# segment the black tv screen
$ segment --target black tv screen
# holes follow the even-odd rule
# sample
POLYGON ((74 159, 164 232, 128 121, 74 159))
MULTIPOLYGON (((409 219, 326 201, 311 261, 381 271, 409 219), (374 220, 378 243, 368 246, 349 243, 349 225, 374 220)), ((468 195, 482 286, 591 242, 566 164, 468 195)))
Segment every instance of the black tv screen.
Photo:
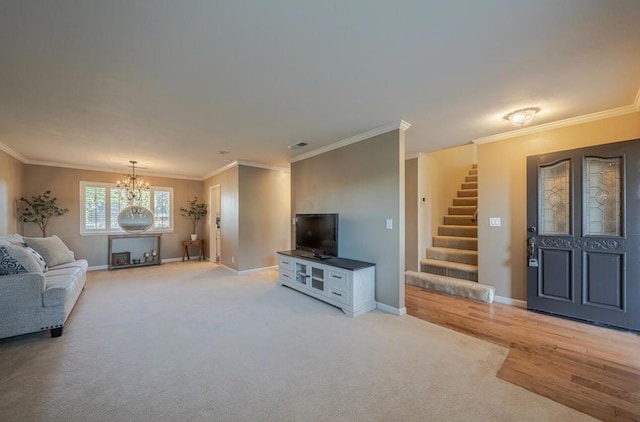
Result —
POLYGON ((296 214, 296 249, 311 252, 315 255, 323 255, 338 256, 338 214, 296 214))

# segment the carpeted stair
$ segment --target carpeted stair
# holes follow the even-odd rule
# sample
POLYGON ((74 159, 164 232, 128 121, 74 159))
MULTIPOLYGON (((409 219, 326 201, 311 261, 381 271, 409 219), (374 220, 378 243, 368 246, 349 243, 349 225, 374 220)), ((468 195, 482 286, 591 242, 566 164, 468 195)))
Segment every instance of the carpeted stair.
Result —
POLYGON ((443 219, 443 225, 438 226, 438 235, 433 237, 433 246, 426 249, 426 258, 421 260, 420 273, 406 272, 405 281, 409 284, 458 296, 466 297, 492 303, 494 287, 478 284, 477 222, 475 216, 477 205, 477 165, 474 164, 453 201, 453 205, 449 207, 448 214, 443 219))

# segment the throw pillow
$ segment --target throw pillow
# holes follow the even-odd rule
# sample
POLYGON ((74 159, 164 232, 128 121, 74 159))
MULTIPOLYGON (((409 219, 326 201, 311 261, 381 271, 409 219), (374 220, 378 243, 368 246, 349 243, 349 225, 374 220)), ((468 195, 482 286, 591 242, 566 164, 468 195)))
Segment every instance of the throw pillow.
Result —
POLYGON ((33 255, 33 256, 36 260, 36 262, 40 265, 42 272, 44 272, 48 271, 48 268, 46 263, 43 257, 36 251, 33 248, 29 247, 25 247, 25 250, 33 255))
POLYGON ((74 257, 72 253, 62 241, 60 238, 55 235, 54 236, 43 238, 25 238, 25 243, 39 253, 43 257, 46 264, 49 268, 74 261, 74 257))
POLYGON ((27 251, 23 247, 13 246, 0 246, 0 275, 11 275, 29 272, 43 272, 40 266, 32 254, 27 251))
POLYGON ((17 246, 25 246, 24 242, 24 238, 20 235, 16 233, 9 235, 0 237, 0 246, 16 245, 17 246))

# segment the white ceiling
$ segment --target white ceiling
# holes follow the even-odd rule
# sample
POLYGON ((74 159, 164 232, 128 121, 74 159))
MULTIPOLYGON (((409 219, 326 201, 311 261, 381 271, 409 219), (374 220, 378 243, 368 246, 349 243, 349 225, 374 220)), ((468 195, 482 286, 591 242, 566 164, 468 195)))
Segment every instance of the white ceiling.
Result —
POLYGON ((543 108, 533 124, 542 124, 633 104, 640 82, 640 0, 446 0, 384 1, 362 0, 227 0, 0 0, 0 142, 29 160, 126 171, 128 160, 137 160, 151 173, 201 177, 225 165, 224 158, 287 167, 289 158, 401 119, 413 124, 407 132, 407 155, 466 144, 475 139, 516 129, 500 117, 507 112, 530 105, 543 108), (292 153, 286 146, 303 140, 310 146, 292 153))

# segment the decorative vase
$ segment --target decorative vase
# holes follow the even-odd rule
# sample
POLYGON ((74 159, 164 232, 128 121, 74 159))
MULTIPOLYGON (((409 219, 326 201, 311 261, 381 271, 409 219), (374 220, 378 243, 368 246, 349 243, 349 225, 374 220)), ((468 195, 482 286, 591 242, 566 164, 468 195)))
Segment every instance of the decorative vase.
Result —
POLYGON ((191 234, 191 240, 193 241, 197 240, 197 236, 199 235, 196 234, 191 234))

